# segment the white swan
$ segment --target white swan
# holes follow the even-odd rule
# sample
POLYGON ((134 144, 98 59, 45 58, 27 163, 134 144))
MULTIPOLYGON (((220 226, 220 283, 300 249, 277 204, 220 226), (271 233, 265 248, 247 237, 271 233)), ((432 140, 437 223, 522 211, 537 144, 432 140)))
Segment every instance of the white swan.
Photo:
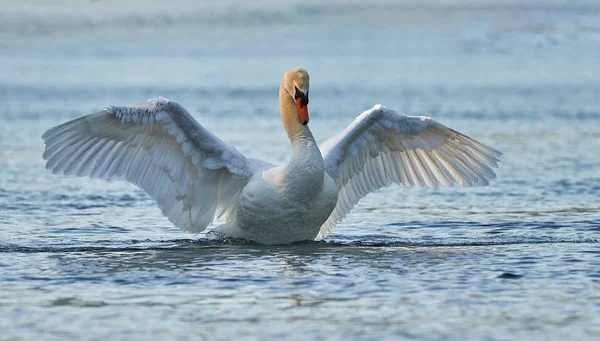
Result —
POLYGON ((363 196, 375 190, 394 183, 410 186, 452 186, 457 183, 463 186, 485 185, 496 175, 490 167, 496 167, 500 152, 427 117, 405 116, 379 105, 361 114, 343 131, 318 147, 308 126, 309 75, 303 68, 294 67, 285 73, 281 82, 279 96, 281 117, 292 146, 292 157, 286 165, 278 166, 244 156, 234 147, 225 143, 205 129, 180 105, 162 97, 138 105, 115 107, 56 126, 44 133, 46 168, 56 173, 105 178, 121 177, 143 189, 156 200, 162 212, 173 224, 186 231, 201 232, 217 217, 224 222, 212 231, 218 237, 242 238, 265 244, 284 244, 326 236, 363 196))

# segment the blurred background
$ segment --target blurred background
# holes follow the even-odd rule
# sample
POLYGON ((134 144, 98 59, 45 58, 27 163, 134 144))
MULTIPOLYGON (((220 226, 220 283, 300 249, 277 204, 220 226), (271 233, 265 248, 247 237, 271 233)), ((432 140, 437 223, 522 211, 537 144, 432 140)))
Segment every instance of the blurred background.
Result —
POLYGON ((598 232, 600 228, 600 2, 579 0, 489 1, 466 0, 378 1, 177 1, 0 0, 0 253, 0 316, 0 325, 8 337, 30 339, 42 335, 89 339, 214 337, 259 339, 292 337, 360 339, 393 337, 420 339, 595 339, 600 331, 598 232), (305 67, 311 75, 310 125, 319 143, 339 132, 362 112, 379 103, 409 115, 427 115, 504 152, 497 179, 487 188, 409 189, 393 186, 365 198, 324 243, 273 249, 216 245, 172 227, 145 193, 124 182, 59 177, 44 170, 42 133, 50 127, 107 106, 135 103, 161 95, 184 105, 203 126, 248 156, 283 164, 291 151, 278 114, 278 84, 284 71, 294 65, 305 67), (523 281, 506 283, 503 273, 514 274, 523 281), (212 325, 199 331, 195 326, 212 325))

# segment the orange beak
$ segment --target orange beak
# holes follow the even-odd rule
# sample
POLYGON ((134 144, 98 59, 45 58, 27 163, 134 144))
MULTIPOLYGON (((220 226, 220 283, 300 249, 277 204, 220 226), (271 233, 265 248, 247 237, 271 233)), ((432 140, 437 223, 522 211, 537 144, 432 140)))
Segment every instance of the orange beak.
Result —
POLYGON ((301 99, 300 97, 296 99, 296 102, 298 110, 298 116, 300 121, 303 125, 307 125, 309 121, 308 109, 307 106, 302 103, 302 97, 301 99))

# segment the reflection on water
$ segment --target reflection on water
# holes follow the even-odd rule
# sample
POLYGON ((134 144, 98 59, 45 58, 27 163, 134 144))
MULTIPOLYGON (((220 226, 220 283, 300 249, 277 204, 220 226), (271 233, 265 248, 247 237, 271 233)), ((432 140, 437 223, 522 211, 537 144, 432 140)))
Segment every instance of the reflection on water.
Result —
MULTIPOLYGON (((286 247, 268 247, 250 244, 221 244, 202 239, 154 241, 152 247, 98 247, 50 248, 10 250, 3 246, 3 259, 10 264, 26 256, 28 267, 9 265, 2 278, 6 291, 1 294, 4 309, 32 304, 67 315, 79 322, 109 313, 135 317, 141 309, 153 323, 174 323, 179 326, 191 323, 213 324, 234 334, 248 332, 251 325, 270 322, 274 329, 264 330, 261 335, 274 336, 298 322, 314 323, 327 320, 327 328, 360 329, 380 336, 384 330, 399 332, 408 330, 417 335, 432 327, 432 321, 474 321, 475 317, 490 319, 486 323, 515 325, 515 319, 524 319, 547 331, 546 321, 576 325, 585 328, 591 315, 582 313, 571 314, 559 308, 567 302, 594 310, 593 295, 586 285, 597 285, 600 254, 599 241, 590 239, 567 240, 523 239, 515 240, 509 237, 490 244, 480 241, 440 245, 427 242, 393 240, 373 245, 361 245, 359 241, 310 242, 286 247), (9 298, 14 290, 23 290, 30 285, 28 299, 9 298), (534 298, 541 289, 549 299, 538 301, 534 298), (348 319, 355 322, 348 326, 348 319)), ((320 328, 307 328, 311 335, 324 335, 320 328)), ((132 328, 125 322, 115 322, 122 328, 132 328)), ((195 331, 194 335, 209 335, 208 331, 195 331)), ((35 319, 47 317, 47 313, 40 313, 35 319)), ((457 332, 468 332, 462 326, 457 332)), ((580 337, 586 335, 583 328, 580 337)))
MULTIPOLYGON (((257 325, 270 326, 259 333, 262 337, 288 337, 308 334, 312 337, 326 337, 328 332, 353 334, 367 331, 370 335, 409 334, 415 337, 436 328, 452 325, 452 335, 470 333, 468 328, 480 328, 478 323, 506 326, 484 334, 501 338, 506 328, 515 328, 521 319, 547 333, 551 328, 549 323, 563 323, 580 328, 579 336, 586 337, 594 333, 592 314, 581 312, 571 313, 563 309, 565 304, 579 306, 591 312, 598 308, 592 288, 600 286, 600 243, 594 238, 575 238, 497 237, 474 239, 411 240, 374 235, 357 238, 342 238, 326 242, 308 242, 286 247, 249 244, 220 243, 204 239, 145 241, 123 241, 101 246, 32 246, 2 245, 1 309, 14 312, 25 307, 43 309, 27 319, 39 329, 52 328, 68 335, 77 335, 79 328, 72 324, 50 327, 57 315, 78 323, 113 316, 128 317, 111 319, 111 326, 126 330, 136 330, 145 337, 154 334, 169 338, 177 334, 211 338, 212 333, 240 337, 247 333, 254 333, 257 325), (142 313, 149 328, 142 331, 128 322, 142 313), (197 324, 210 325, 215 329, 190 329, 197 324), (27 298, 16 298, 18 292, 28 292, 27 298), (537 301, 540 291, 546 299, 537 301), (316 327, 299 327, 306 324, 316 327)), ((106 335, 107 330, 94 325, 90 330, 96 335, 106 335)), ((26 319, 13 312, 11 320, 24 323, 26 319)))

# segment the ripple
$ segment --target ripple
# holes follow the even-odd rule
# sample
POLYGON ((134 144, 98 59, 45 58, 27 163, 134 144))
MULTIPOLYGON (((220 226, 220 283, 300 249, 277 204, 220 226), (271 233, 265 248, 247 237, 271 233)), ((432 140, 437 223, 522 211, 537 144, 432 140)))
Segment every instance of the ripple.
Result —
POLYGON ((506 279, 519 279, 523 277, 524 276, 512 273, 508 273, 506 272, 497 277, 497 278, 506 279))
POLYGON ((76 307, 102 307, 109 305, 105 302, 101 301, 96 301, 82 300, 78 298, 74 297, 60 297, 62 298, 57 298, 45 305, 48 307, 61 307, 65 306, 76 307))
POLYGON ((242 240, 231 240, 223 241, 208 239, 138 240, 103 241, 94 243, 96 245, 70 246, 62 244, 56 245, 24 245, 5 243, 0 243, 0 253, 54 253, 85 252, 118 252, 163 250, 167 249, 171 251, 186 251, 192 248, 222 248, 230 246, 246 246, 248 251, 259 249, 267 250, 282 249, 296 250, 300 248, 305 249, 324 250, 328 249, 337 250, 348 247, 381 248, 395 247, 399 248, 422 247, 434 248, 439 247, 471 247, 534 244, 600 244, 600 239, 592 238, 573 238, 532 236, 475 238, 433 238, 421 239, 399 238, 382 235, 367 235, 360 238, 342 236, 326 241, 310 241, 295 243, 291 245, 264 245, 242 240))
POLYGON ((384 236, 370 235, 364 238, 368 240, 355 240, 351 239, 347 241, 343 238, 326 244, 333 246, 346 246, 350 245, 354 246, 377 247, 434 247, 475 246, 508 245, 535 244, 550 244, 573 243, 600 243, 600 239, 592 238, 574 238, 550 237, 528 236, 504 237, 500 238, 495 237, 483 238, 439 238, 417 239, 389 238, 384 236))

